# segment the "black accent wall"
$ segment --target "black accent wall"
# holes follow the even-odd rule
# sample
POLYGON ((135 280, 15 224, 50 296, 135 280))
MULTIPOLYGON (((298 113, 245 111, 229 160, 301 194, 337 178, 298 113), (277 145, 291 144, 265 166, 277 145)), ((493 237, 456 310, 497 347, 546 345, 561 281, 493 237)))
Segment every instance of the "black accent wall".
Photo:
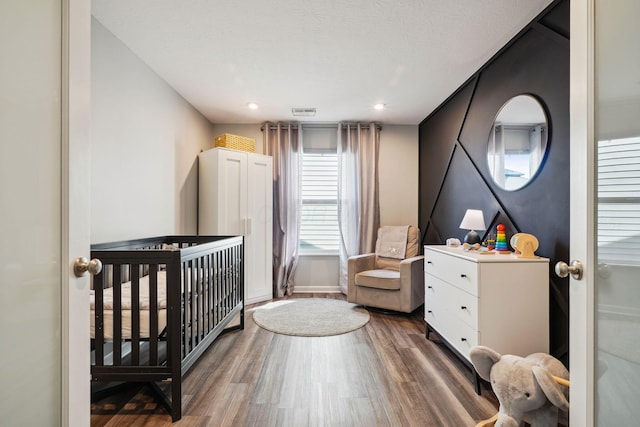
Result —
POLYGON ((531 233, 538 238, 540 245, 537 254, 549 258, 550 324, 551 353, 568 364, 568 279, 558 279, 552 271, 556 261, 568 261, 569 254, 569 0, 558 0, 553 3, 420 124, 419 129, 419 221, 423 244, 444 244, 448 237, 463 238, 466 231, 458 228, 467 208, 483 209, 489 231, 494 233, 497 223, 506 224, 507 240, 516 232, 531 233), (487 142, 493 121, 501 106, 512 97, 521 94, 531 94, 541 102, 549 120, 548 150, 537 176, 525 187, 516 191, 506 191, 499 188, 489 175, 486 157, 487 142))

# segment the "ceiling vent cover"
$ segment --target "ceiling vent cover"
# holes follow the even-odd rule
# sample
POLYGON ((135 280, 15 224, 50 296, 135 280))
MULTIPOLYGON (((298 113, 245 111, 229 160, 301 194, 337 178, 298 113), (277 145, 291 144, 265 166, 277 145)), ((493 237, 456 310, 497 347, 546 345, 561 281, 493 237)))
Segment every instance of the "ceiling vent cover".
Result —
POLYGON ((316 115, 316 108, 292 108, 292 112, 293 116, 307 116, 307 117, 316 115))

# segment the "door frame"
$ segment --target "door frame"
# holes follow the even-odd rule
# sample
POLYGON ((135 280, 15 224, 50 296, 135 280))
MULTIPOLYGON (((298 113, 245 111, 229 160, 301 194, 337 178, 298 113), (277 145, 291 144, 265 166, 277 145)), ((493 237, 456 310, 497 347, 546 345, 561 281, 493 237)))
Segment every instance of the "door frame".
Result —
POLYGON ((594 100, 595 96, 595 64, 594 60, 595 48, 595 0, 572 0, 570 6, 570 174, 570 257, 584 262, 584 275, 581 281, 570 278, 569 284, 570 304, 570 420, 571 425, 590 427, 595 424, 594 404, 595 301, 594 282, 595 256, 595 146, 594 142, 595 128, 594 100))
POLYGON ((73 273, 73 259, 82 256, 89 257, 90 243, 90 169, 91 161, 90 150, 91 24, 91 0, 62 0, 61 109, 61 160, 61 217, 60 232, 61 254, 61 378, 61 426, 85 426, 90 424, 90 418, 89 315, 89 277, 76 278, 73 273))

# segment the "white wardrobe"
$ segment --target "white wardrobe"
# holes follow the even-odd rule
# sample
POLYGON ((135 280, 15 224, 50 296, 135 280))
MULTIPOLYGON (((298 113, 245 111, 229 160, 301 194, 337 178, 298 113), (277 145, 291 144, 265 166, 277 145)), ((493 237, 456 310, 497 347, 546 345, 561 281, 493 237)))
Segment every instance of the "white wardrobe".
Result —
POLYGON ((273 174, 272 157, 264 155, 222 148, 213 148, 199 154, 199 227, 198 231, 200 235, 244 235, 245 287, 245 305, 273 299, 272 270, 272 238, 273 174))

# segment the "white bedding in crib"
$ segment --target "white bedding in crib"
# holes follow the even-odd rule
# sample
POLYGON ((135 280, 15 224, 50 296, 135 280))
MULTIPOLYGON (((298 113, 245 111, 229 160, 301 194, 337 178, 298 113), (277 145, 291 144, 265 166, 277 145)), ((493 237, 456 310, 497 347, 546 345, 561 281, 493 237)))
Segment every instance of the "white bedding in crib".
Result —
MULTIPOLYGON (((150 314, 149 309, 150 305, 149 290, 149 276, 140 277, 139 284, 140 326, 140 338, 148 338, 150 330, 149 321, 150 314)), ((122 308, 121 312, 122 324, 122 339, 131 339, 131 282, 126 282, 121 285, 122 293, 122 308)), ((158 287, 157 285, 158 327, 159 334, 166 325, 166 271, 160 271, 157 275, 158 287)), ((113 339, 113 288, 107 288, 103 290, 104 313, 104 338, 108 341, 113 339)), ((95 295, 94 290, 91 290, 90 299, 90 324, 91 338, 95 338, 94 328, 95 326, 95 295)))

